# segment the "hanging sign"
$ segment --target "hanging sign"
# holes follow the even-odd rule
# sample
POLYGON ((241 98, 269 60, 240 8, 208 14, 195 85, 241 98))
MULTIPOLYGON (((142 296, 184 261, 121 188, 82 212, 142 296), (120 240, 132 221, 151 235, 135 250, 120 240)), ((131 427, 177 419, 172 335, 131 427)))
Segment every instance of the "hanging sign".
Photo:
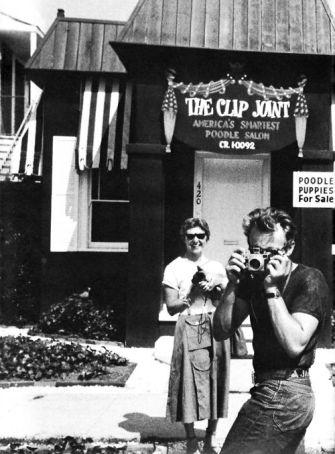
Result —
POLYGON ((177 98, 179 109, 175 132, 175 137, 200 149, 218 151, 267 151, 280 148, 295 141, 295 126, 293 114, 294 108, 289 100, 275 101, 243 96, 242 87, 233 88, 227 97, 215 94, 206 99, 198 97, 188 97, 178 93, 177 98))
POLYGON ((170 144, 173 136, 180 141, 196 149, 228 153, 232 154, 236 152, 265 152, 281 149, 294 143, 298 145, 299 153, 301 157, 306 134, 306 126, 309 113, 304 93, 305 79, 298 83, 297 87, 281 88, 269 87, 246 80, 245 76, 236 80, 227 74, 227 78, 214 82, 194 84, 175 83, 172 75, 168 79, 168 88, 163 101, 164 126, 167 143, 167 151, 170 151, 170 144))
POLYGON ((199 149, 214 151, 234 152, 239 151, 253 152, 266 151, 283 148, 296 140, 294 112, 295 104, 291 99, 276 100, 272 99, 267 100, 257 96, 249 96, 242 85, 230 86, 225 95, 216 93, 206 98, 196 96, 192 97, 188 95, 177 92, 178 114, 174 134, 177 139, 199 149))

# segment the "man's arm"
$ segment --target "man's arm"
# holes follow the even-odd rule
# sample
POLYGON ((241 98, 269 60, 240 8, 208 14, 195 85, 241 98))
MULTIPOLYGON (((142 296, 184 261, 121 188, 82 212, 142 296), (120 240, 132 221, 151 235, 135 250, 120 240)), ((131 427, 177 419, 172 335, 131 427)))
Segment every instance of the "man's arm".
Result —
MULTIPOLYGON (((298 310, 292 313, 289 312, 281 295, 279 293, 279 297, 271 297, 267 299, 271 319, 275 334, 280 344, 288 355, 293 358, 302 353, 317 328, 319 322, 317 318, 310 314, 305 313, 298 310)), ((264 287, 265 293, 272 294, 278 291, 277 283, 278 279, 284 276, 284 270, 288 268, 289 258, 286 256, 275 256, 269 261, 268 268, 269 273, 264 280, 264 287)))
POLYGON ((312 315, 299 312, 291 314, 289 313, 282 297, 278 298, 272 298, 268 299, 268 303, 269 311, 275 334, 279 342, 287 354, 292 358, 297 356, 302 353, 318 326, 318 319, 312 315))
POLYGON ((244 249, 240 248, 234 251, 228 261, 226 268, 226 272, 228 283, 224 295, 216 309, 213 320, 213 335, 216 340, 228 339, 240 325, 247 316, 249 312, 249 307, 246 301, 236 297, 236 292, 237 286, 240 281, 241 274, 245 268, 245 264, 244 249))
POLYGON ((246 301, 236 297, 236 284, 229 282, 223 297, 216 309, 213 320, 213 333, 214 337, 217 341, 229 338, 242 323, 249 313, 249 307, 246 301))

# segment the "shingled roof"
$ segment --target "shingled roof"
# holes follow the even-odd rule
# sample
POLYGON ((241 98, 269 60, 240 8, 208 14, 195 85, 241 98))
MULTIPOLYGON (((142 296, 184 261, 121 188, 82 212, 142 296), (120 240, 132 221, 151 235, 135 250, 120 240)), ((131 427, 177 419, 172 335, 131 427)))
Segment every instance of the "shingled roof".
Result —
POLYGON ((140 0, 138 4, 119 37, 118 41, 133 43, 232 50, 291 53, 335 55, 335 23, 326 0, 178 0, 140 0))
POLYGON ((25 67, 31 70, 60 70, 94 72, 125 72, 125 68, 110 43, 115 41, 129 43, 196 48, 202 48, 245 51, 335 55, 335 22, 326 0, 247 0, 172 0, 140 0, 127 22, 66 18, 61 10, 42 42, 25 67))
POLYGON ((125 72, 125 68, 112 48, 109 42, 117 40, 124 26, 124 22, 94 20, 90 20, 74 18, 66 18, 61 10, 45 36, 41 44, 27 63, 26 68, 30 70, 60 70, 94 72, 125 72))

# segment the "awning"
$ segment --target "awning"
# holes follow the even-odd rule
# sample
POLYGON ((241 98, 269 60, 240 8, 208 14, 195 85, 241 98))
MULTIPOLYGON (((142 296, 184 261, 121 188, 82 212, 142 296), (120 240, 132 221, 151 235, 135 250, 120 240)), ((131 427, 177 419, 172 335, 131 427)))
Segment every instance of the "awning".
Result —
POLYGON ((42 176, 43 125, 42 105, 40 102, 42 91, 38 93, 37 99, 31 105, 14 139, 11 155, 11 167, 10 174, 14 177, 22 178, 24 175, 31 176, 42 176))
POLYGON ((109 171, 114 167, 120 166, 121 170, 127 168, 127 161, 126 146, 129 141, 132 89, 131 83, 117 78, 113 78, 101 77, 96 79, 91 77, 86 79, 82 95, 79 131, 77 141, 77 162, 78 168, 82 171, 86 169, 95 168, 105 165, 109 171))

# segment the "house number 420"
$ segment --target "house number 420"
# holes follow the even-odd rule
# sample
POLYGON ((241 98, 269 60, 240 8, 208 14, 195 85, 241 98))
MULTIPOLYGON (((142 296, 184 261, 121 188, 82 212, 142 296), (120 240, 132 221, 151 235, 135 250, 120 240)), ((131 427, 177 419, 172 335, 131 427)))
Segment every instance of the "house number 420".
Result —
POLYGON ((202 187, 201 182, 198 182, 196 186, 196 192, 195 199, 196 205, 201 205, 202 201, 202 187))

